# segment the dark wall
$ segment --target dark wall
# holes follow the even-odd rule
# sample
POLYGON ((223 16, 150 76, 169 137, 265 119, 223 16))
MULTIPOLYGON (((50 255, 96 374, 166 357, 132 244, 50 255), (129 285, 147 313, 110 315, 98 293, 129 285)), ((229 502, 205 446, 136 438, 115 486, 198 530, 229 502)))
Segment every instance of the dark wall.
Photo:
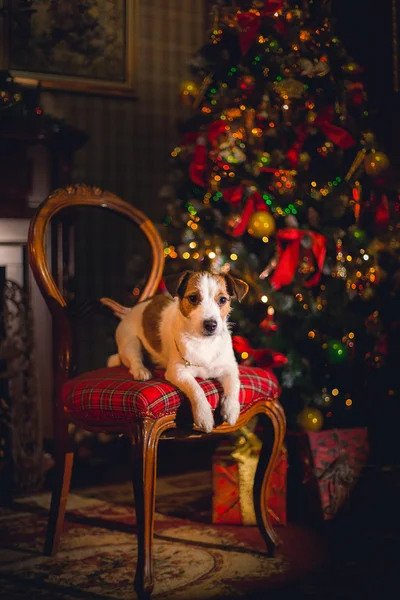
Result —
MULTIPOLYGON (((371 124, 380 141, 384 144, 394 163, 400 164, 400 94, 394 92, 393 71, 393 40, 392 17, 392 0, 383 0, 379 3, 374 0, 333 0, 332 7, 332 13, 336 21, 336 32, 345 44, 349 54, 353 56, 355 60, 365 67, 365 83, 371 107, 371 124)), ((397 9, 400 14, 400 4, 397 0, 397 9)))
POLYGON ((42 93, 42 102, 45 112, 64 119, 69 123, 88 133, 90 141, 77 153, 73 178, 74 182, 94 185, 110 190, 145 211, 151 219, 159 219, 165 209, 158 197, 161 187, 165 185, 170 168, 170 153, 179 139, 176 122, 186 110, 179 98, 179 87, 182 80, 189 79, 187 65, 190 56, 204 41, 204 0, 137 0, 138 10, 138 37, 135 41, 137 56, 136 87, 138 100, 129 100, 115 97, 55 92, 42 93))

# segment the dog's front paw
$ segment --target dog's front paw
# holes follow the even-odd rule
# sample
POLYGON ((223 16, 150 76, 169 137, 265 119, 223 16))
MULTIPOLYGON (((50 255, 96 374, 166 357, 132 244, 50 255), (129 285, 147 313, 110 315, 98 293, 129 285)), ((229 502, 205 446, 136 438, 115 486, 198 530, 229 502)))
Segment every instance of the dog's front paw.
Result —
POLYGON ((214 420, 212 410, 207 401, 198 406, 193 409, 193 416, 194 424, 198 427, 204 432, 209 433, 213 430, 214 426, 214 420))
POLYGON ((224 421, 228 424, 232 426, 236 423, 239 417, 240 413, 240 405, 239 400, 237 396, 228 396, 223 398, 221 402, 221 415, 224 421))
POLYGON ((130 371, 130 372, 135 380, 142 381, 147 381, 152 378, 152 373, 145 367, 142 365, 134 365, 136 366, 131 366, 130 371))

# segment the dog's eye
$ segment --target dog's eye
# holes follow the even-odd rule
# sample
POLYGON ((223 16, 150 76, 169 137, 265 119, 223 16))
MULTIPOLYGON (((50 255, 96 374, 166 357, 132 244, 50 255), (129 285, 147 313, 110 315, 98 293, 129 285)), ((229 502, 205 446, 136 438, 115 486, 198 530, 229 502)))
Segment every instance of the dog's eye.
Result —
POLYGON ((218 302, 221 306, 225 305, 228 300, 228 298, 226 297, 221 297, 218 302))
POLYGON ((198 303, 198 296, 196 295, 191 295, 187 297, 190 303, 194 305, 198 303))

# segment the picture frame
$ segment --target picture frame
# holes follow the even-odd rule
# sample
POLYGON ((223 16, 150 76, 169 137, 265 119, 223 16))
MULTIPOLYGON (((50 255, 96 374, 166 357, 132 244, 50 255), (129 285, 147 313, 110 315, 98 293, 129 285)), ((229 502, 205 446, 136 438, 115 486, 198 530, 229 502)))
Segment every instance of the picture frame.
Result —
POLYGON ((134 98, 136 94, 135 84, 136 76, 137 16, 138 0, 60 0, 0 0, 0 69, 7 69, 16 81, 38 81, 43 90, 59 90, 92 94, 113 95, 134 98))

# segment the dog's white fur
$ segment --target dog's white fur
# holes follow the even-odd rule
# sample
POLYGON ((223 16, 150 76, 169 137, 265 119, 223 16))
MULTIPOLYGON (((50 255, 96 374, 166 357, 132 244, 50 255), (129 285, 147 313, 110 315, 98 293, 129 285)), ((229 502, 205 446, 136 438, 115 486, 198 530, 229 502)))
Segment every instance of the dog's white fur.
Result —
POLYGON ((153 299, 142 302, 128 310, 111 300, 104 298, 100 301, 112 308, 121 321, 116 330, 116 340, 119 354, 109 357, 108 366, 114 366, 121 363, 128 367, 135 380, 147 380, 151 378, 151 373, 143 363, 142 345, 155 363, 166 369, 165 378, 183 391, 190 400, 195 425, 205 432, 211 432, 214 426, 213 413, 204 393, 196 378, 216 378, 222 383, 224 396, 221 402, 221 416, 230 425, 235 424, 240 414, 239 394, 240 386, 238 366, 233 350, 231 337, 227 322, 230 307, 221 308, 221 281, 225 277, 227 284, 225 288, 226 303, 230 303, 231 295, 240 299, 247 293, 248 287, 246 283, 228 276, 217 276, 207 272, 196 274, 187 271, 181 275, 177 285, 170 290, 174 297, 162 310, 153 324, 158 331, 161 344, 158 352, 149 341, 149 337, 144 330, 143 314, 153 299), (182 291, 182 281, 195 277, 199 303, 192 307, 182 291), (211 334, 205 330, 205 323, 208 319, 216 322, 216 329, 211 334), (189 310, 185 312, 182 308, 182 302, 186 302, 189 310))

